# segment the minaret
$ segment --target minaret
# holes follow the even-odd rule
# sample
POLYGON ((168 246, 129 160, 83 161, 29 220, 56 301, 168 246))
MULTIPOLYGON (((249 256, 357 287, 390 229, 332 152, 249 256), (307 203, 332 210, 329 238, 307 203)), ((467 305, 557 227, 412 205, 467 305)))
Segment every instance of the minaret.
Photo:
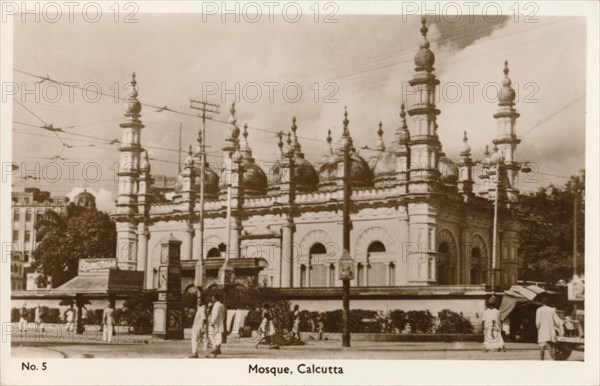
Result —
POLYGON ((225 196, 227 187, 236 177, 232 175, 234 167, 233 165, 232 158, 233 153, 239 148, 239 140, 240 130, 237 124, 235 102, 231 104, 230 117, 228 121, 228 125, 224 132, 225 145, 221 149, 223 153, 223 158, 222 173, 220 181, 222 199, 225 196))
POLYGON ((435 183, 439 180, 438 157, 439 140, 437 134, 436 116, 441 112, 436 108, 435 101, 436 86, 440 83, 433 74, 435 57, 430 49, 430 45, 426 37, 428 30, 424 16, 420 31, 423 37, 423 42, 414 58, 415 68, 415 73, 409 84, 413 87, 415 96, 414 105, 407 111, 413 121, 410 136, 411 140, 410 144, 411 160, 409 192, 414 193, 423 193, 435 191, 435 183))
POLYGON ((386 148, 383 139, 383 135, 382 122, 380 121, 378 126, 377 137, 377 141, 375 146, 373 150, 373 153, 369 159, 369 166, 373 169, 380 155, 384 152, 386 148))
POLYGON ((515 159, 515 154, 517 146, 521 141, 516 134, 516 119, 521 115, 514 109, 516 94, 514 90, 511 86, 512 82, 508 75, 509 73, 508 62, 505 60, 503 72, 505 76, 502 82, 502 89, 499 97, 498 110, 493 116, 497 121, 497 131, 496 138, 492 141, 497 147, 504 160, 506 177, 502 182, 509 200, 516 200, 518 195, 517 184, 518 175, 520 167, 515 159))
POLYGON ((140 218, 137 229, 138 243, 137 270, 145 272, 144 279, 144 289, 148 289, 152 284, 151 277, 146 274, 152 270, 147 266, 148 260, 148 243, 150 235, 148 227, 149 219, 148 215, 150 210, 152 197, 151 190, 152 183, 151 168, 147 150, 140 169, 140 174, 138 198, 138 211, 140 218))
POLYGON ((430 45, 426 37, 428 30, 424 16, 420 31, 423 37, 423 42, 414 58, 415 68, 415 73, 409 84, 414 88, 414 102, 408 112, 412 119, 410 130, 410 156, 408 186, 408 194, 413 195, 414 199, 408 203, 409 223, 409 242, 417 249, 402 257, 408 260, 409 278, 410 285, 423 285, 434 284, 438 281, 437 268, 437 245, 436 238, 438 226, 438 209, 430 194, 436 192, 440 179, 440 174, 438 168, 438 162, 440 143, 437 134, 436 116, 441 112, 436 108, 435 101, 436 86, 440 83, 433 74, 434 68, 435 56, 429 48, 430 45))
POLYGON ((467 133, 468 132, 464 131, 463 142, 460 153, 461 160, 457 165, 460 171, 458 183, 458 192, 465 194, 471 194, 473 190, 473 162, 471 158, 471 149, 468 143, 467 133))
POLYGON ((136 222, 135 217, 138 212, 138 200, 140 160, 140 156, 143 150, 141 146, 141 130, 144 126, 139 119, 142 106, 137 98, 139 94, 134 72, 130 83, 132 92, 126 100, 125 120, 121 123, 122 133, 121 145, 118 149, 121 153, 118 175, 118 191, 115 220, 117 224, 117 249, 116 254, 117 264, 120 269, 132 270, 137 268, 137 247, 136 222))
MULTIPOLYGON (((395 133, 395 137, 393 142, 393 146, 397 159, 396 172, 397 178, 400 183, 405 185, 408 180, 408 174, 410 162, 410 133, 408 130, 406 119, 405 105, 402 102, 400 116, 402 124, 398 128, 395 133)), ((406 193, 405 187, 401 193, 406 193)))

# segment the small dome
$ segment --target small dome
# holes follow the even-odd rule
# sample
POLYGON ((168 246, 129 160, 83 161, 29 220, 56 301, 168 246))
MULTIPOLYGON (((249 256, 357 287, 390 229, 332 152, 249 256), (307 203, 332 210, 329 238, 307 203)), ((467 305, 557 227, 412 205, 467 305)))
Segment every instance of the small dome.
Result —
POLYGON ((75 196, 74 201, 75 205, 88 208, 88 209, 92 209, 96 207, 96 203, 94 195, 84 190, 84 191, 80 193, 75 196))
POLYGON ((393 152, 389 151, 384 151, 378 158, 373 169, 373 173, 375 178, 379 177, 392 175, 396 173, 397 161, 396 156, 393 152))
POLYGON ((468 143, 467 133, 468 132, 464 131, 463 142, 460 149, 460 154, 464 156, 469 155, 470 155, 471 151, 471 148, 469 144, 468 143))
MULTIPOLYGON (((205 180, 204 191, 207 196, 216 196, 219 191, 219 177, 207 164, 205 167, 205 180)), ((200 186, 201 182, 200 175, 200 165, 194 167, 194 174, 196 175, 195 180, 193 186, 194 191, 200 193, 200 186)), ((183 184, 184 178, 181 174, 177 176, 174 188, 174 193, 180 193, 183 188, 183 184)))
MULTIPOLYGON (((356 187, 368 187, 373 185, 373 173, 367 162, 355 152, 353 152, 350 157, 350 172, 351 186, 356 187)), ((323 163, 319 169, 319 180, 320 184, 325 184, 333 182, 341 178, 341 175, 338 176, 338 165, 343 162, 343 156, 339 154, 333 161, 323 163)))
POLYGON ((131 94, 126 101, 127 101, 126 114, 129 115, 139 115, 142 107, 140 103, 137 98, 138 96, 137 82, 135 78, 135 73, 133 73, 131 83, 130 81, 131 89, 133 90, 131 94))
POLYGON ((267 182, 267 178, 265 172, 256 164, 245 159, 242 163, 243 170, 242 181, 244 189, 244 193, 251 195, 264 195, 266 192, 268 183, 267 182))
POLYGON ((418 50, 416 56, 415 54, 414 60, 415 66, 419 69, 424 69, 429 68, 433 66, 435 62, 435 56, 432 51, 427 47, 429 47, 429 43, 425 44, 422 44, 420 49, 418 50))
POLYGON ((459 175, 459 169, 457 165, 453 161, 443 155, 438 161, 438 170, 440 173, 440 178, 442 182, 447 183, 453 183, 457 182, 459 175))
MULTIPOLYGON (((311 163, 305 159, 298 156, 294 157, 295 169, 295 178, 296 188, 300 191, 312 191, 316 189, 319 179, 317 172, 311 163)), ((269 180, 270 185, 276 185, 280 183, 282 178, 281 169, 281 162, 279 161, 273 166, 270 181, 269 180)))

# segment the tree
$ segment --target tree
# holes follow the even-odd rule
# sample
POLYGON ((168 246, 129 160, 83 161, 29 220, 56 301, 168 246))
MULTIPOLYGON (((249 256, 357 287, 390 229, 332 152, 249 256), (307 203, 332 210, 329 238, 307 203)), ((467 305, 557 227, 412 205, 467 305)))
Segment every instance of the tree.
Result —
POLYGON ((521 205, 525 216, 524 229, 520 235, 519 254, 522 260, 522 266, 520 273, 520 280, 537 281, 555 283, 561 279, 567 280, 573 275, 573 241, 574 203, 577 199, 577 233, 578 271, 583 272, 585 228, 584 215, 585 175, 583 171, 580 175, 571 177, 563 187, 552 185, 541 188, 535 193, 521 197, 521 205))
POLYGON ((38 243, 35 253, 34 269, 41 273, 38 284, 45 284, 51 275, 53 287, 59 286, 77 275, 79 258, 101 258, 114 257, 116 246, 116 227, 114 221, 104 212, 71 204, 67 208, 65 213, 60 215, 52 211, 48 211, 39 217, 36 227, 38 243))

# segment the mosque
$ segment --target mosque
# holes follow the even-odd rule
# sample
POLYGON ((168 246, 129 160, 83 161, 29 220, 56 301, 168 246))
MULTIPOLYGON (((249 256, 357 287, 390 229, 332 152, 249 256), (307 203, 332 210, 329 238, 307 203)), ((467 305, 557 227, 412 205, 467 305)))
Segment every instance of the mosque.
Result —
POLYGON ((338 261, 342 253, 343 156, 345 143, 350 149, 351 213, 350 252, 355 264, 355 275, 351 283, 353 308, 393 308, 400 302, 416 302, 410 307, 441 308, 455 301, 473 301, 466 311, 480 310, 494 275, 498 288, 516 284, 519 266, 517 243, 519 230, 517 181, 522 164, 515 159, 517 145, 515 96, 506 62, 497 113, 493 115, 497 125, 492 155, 487 149, 481 160, 474 160, 465 131, 459 156, 453 161, 444 154, 438 135, 436 91, 439 81, 434 73, 435 58, 427 38, 428 29, 424 20, 420 30, 423 40, 414 58, 414 75, 410 81, 415 97, 410 107, 402 105, 392 143, 384 144, 380 127, 374 153, 368 160, 359 155, 352 140, 348 111, 344 111, 342 136, 336 144, 330 130, 327 137, 328 149, 317 164, 310 163, 303 154, 294 117, 289 133, 279 136, 280 156, 267 167, 259 165, 253 156, 247 129, 237 126, 235 105, 231 106, 229 122, 222 146, 222 168, 215 170, 205 163, 203 212, 200 198, 202 137, 193 151, 191 146, 182 171, 171 186, 154 189, 148 152, 143 149, 141 111, 135 77, 130 81, 135 91, 126 102, 125 118, 121 124, 122 137, 117 206, 112 218, 117 222, 118 242, 116 256, 119 269, 144 271, 144 288, 158 288, 162 243, 172 236, 181 241, 182 291, 192 289, 195 284, 207 288, 219 284, 218 272, 227 260, 233 270, 236 285, 257 284, 278 288, 282 294, 308 308, 341 308, 341 282, 338 278, 338 261), (482 177, 483 189, 474 191, 474 180, 482 177), (495 229, 497 229, 497 253, 493 254, 495 229), (482 176, 474 176, 476 165, 481 166, 482 176))

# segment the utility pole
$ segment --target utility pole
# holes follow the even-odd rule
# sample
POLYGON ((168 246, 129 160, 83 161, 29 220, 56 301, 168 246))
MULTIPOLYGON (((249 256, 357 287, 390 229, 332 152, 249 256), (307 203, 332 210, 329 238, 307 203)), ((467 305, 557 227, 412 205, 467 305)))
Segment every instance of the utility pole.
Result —
POLYGON ((200 290, 202 286, 203 272, 204 244, 204 201, 205 191, 204 187, 205 183, 206 145, 206 119, 212 119, 212 115, 208 115, 207 113, 219 114, 219 105, 197 100, 190 99, 190 108, 201 111, 201 114, 197 115, 202 119, 202 129, 198 136, 198 142, 200 146, 201 154, 200 187, 200 202, 199 225, 199 252, 198 261, 196 266, 195 279, 195 284, 200 290))
POLYGON ((181 174, 181 162, 182 144, 182 125, 180 122, 179 129, 179 138, 178 157, 178 174, 181 174))
POLYGON ((577 246, 577 221, 578 203, 578 199, 579 191, 575 187, 574 193, 573 216, 573 276, 577 275, 578 262, 577 259, 578 255, 577 246))
POLYGON ((347 111, 345 109, 344 116, 343 153, 343 171, 344 169, 343 181, 343 250, 341 258, 339 262, 339 277, 343 283, 343 296, 342 333, 342 347, 350 347, 349 313, 350 283, 354 276, 354 262, 350 254, 350 232, 351 228, 350 215, 351 186, 350 173, 350 135, 348 129, 347 111))

